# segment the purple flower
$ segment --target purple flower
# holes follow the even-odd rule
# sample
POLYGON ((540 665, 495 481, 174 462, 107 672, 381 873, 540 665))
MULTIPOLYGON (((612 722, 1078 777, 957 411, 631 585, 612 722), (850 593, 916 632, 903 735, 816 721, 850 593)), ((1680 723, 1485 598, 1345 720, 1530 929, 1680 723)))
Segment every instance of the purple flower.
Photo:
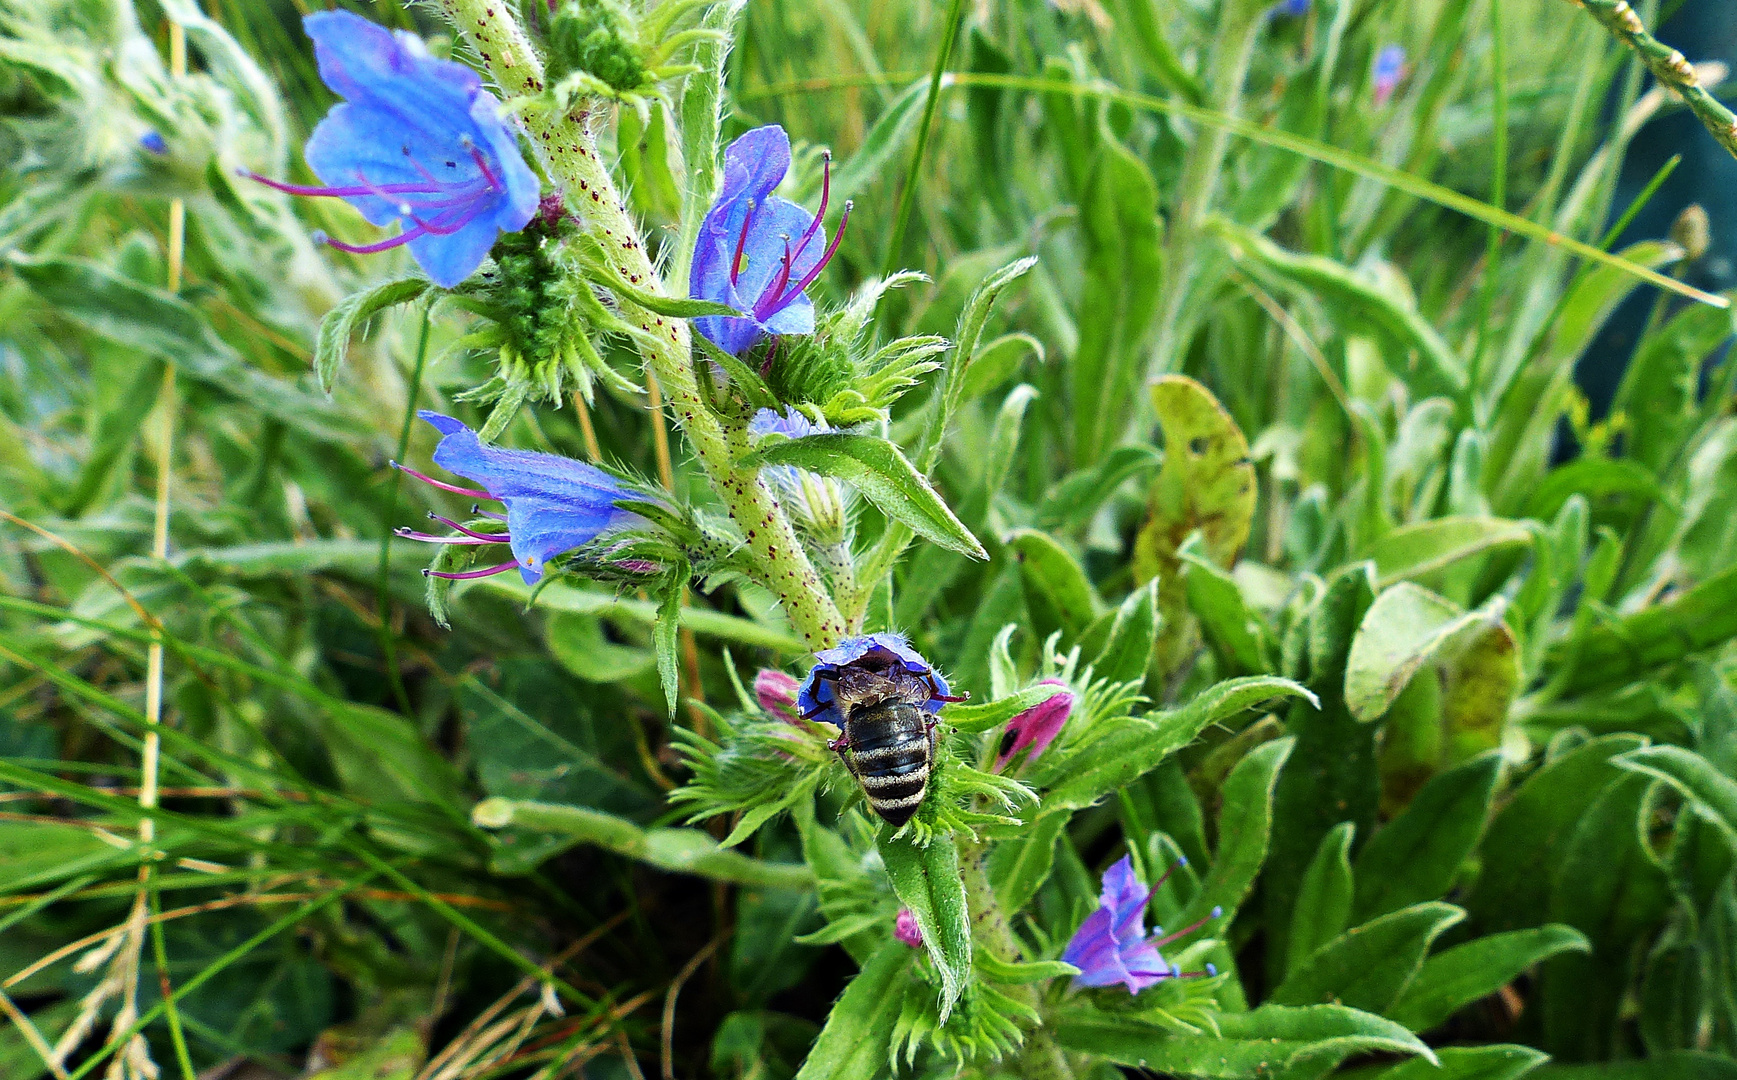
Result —
POLYGON ((405 245, 434 283, 449 289, 467 278, 488 254, 498 232, 523 229, 538 208, 540 184, 519 153, 516 137, 498 113, 496 98, 482 89, 478 75, 464 65, 431 57, 420 39, 405 33, 393 33, 345 10, 306 15, 303 25, 314 43, 321 79, 346 101, 335 106, 317 126, 304 149, 308 165, 328 187, 312 187, 253 177, 291 194, 342 197, 377 227, 399 222, 400 234, 368 245, 352 245, 329 239, 323 241, 343 251, 366 254, 405 245))
POLYGON ((894 935, 897 940, 913 948, 920 948, 924 945, 921 932, 914 915, 909 908, 901 907, 898 912, 895 920, 894 935))
POLYGON ((754 346, 765 334, 808 334, 814 330, 814 308, 804 292, 835 252, 852 207, 848 201, 837 233, 829 246, 822 223, 830 192, 830 163, 826 167, 818 216, 772 194, 790 167, 789 139, 781 126, 771 125, 746 132, 726 148, 723 184, 717 198, 701 224, 690 273, 690 294, 695 298, 719 302, 745 313, 742 317, 708 316, 693 320, 698 331, 725 351, 739 355, 754 346))
POLYGON ((841 674, 850 669, 901 670, 925 682, 930 696, 921 706, 928 712, 938 712, 944 703, 964 699, 950 696, 947 682, 901 635, 883 632, 845 639, 836 647, 816 652, 817 662, 803 683, 797 699, 797 707, 802 718, 829 722, 841 728, 845 725, 835 701, 834 688, 841 674))
POLYGON ((767 713, 777 719, 793 724, 798 723, 798 714, 795 710, 796 698, 799 688, 798 681, 786 672, 773 669, 761 669, 756 675, 754 681, 754 693, 759 704, 767 713))
MULTIPOLYGON (((1069 718, 1076 702, 1075 696, 1070 690, 1065 690, 1014 716, 1008 723, 994 768, 998 772, 1015 756, 1025 749, 1030 748, 1029 761, 1038 758, 1056 738, 1069 718)), ((1039 685, 1066 686, 1059 679, 1045 679, 1039 685)))
POLYGON ((1376 105, 1385 105, 1392 96, 1405 73, 1407 55, 1405 49, 1398 45, 1388 45, 1381 49, 1374 60, 1373 71, 1374 100, 1376 105))
MULTIPOLYGON (((1210 963, 1205 973, 1183 973, 1160 954, 1159 947, 1190 933, 1222 912, 1216 906, 1208 918, 1170 936, 1160 937, 1161 927, 1148 939, 1142 921, 1152 892, 1140 883, 1134 872, 1130 855, 1122 857, 1103 877, 1099 908, 1086 919, 1070 941, 1061 959, 1079 969, 1073 984, 1092 988, 1124 984, 1131 995, 1167 979, 1217 973, 1210 963)), ((1175 866, 1154 885, 1161 885, 1175 866)))
POLYGON ((635 497, 614 477, 586 463, 551 454, 501 449, 482 444, 474 432, 461 422, 427 410, 417 414, 443 433, 432 460, 447 470, 480 483, 484 490, 458 488, 393 462, 394 466, 440 489, 506 504, 506 515, 477 511, 505 523, 505 533, 479 533, 438 515, 429 515, 457 531, 457 536, 436 536, 399 529, 400 536, 429 542, 468 545, 508 544, 514 559, 485 569, 460 573, 425 571, 429 575, 456 580, 489 576, 517 567, 527 585, 539 581, 549 559, 588 543, 604 531, 636 519, 614 503, 635 497))

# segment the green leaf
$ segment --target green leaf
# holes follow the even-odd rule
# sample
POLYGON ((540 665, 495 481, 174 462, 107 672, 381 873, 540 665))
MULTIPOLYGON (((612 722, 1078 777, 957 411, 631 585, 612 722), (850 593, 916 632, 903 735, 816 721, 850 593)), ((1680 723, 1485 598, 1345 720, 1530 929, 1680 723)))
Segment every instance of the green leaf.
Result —
POLYGON ((1342 822, 1327 833, 1305 872, 1294 903, 1285 969, 1288 976, 1319 948, 1343 933, 1350 923, 1354 876, 1348 855, 1355 831, 1354 822, 1342 822))
POLYGON ((1643 339, 1624 374, 1611 409, 1628 419, 1626 455, 1647 475, 1665 470, 1681 450, 1700 419, 1700 376, 1705 361, 1733 334, 1733 311, 1692 304, 1643 339))
POLYGON ((431 287, 431 282, 422 277, 409 277, 382 283, 347 296, 322 317, 314 344, 314 367, 321 389, 329 394, 335 381, 337 371, 346 356, 351 336, 359 326, 381 311, 417 299, 431 287))
POLYGON ((1482 930, 1506 930, 1540 925, 1548 921, 1549 888, 1561 855, 1583 813, 1621 772, 1611 759, 1644 743, 1640 735, 1616 734, 1586 742, 1536 771, 1493 819, 1480 846, 1484 864, 1465 904, 1482 930))
POLYGON ((905 980, 901 977, 914 957, 914 951, 898 940, 888 940, 876 951, 833 1006, 817 1039, 797 1075, 797 1080, 859 1080, 877 1075, 884 1065, 904 1000, 905 980))
POLYGON ((711 316, 740 317, 742 312, 726 304, 708 300, 669 296, 644 290, 626 282, 607 260, 599 258, 590 260, 593 269, 604 268, 602 284, 634 305, 658 315, 681 319, 711 316))
POLYGON ((1448 1047, 1438 1050, 1439 1065, 1417 1057, 1364 1075, 1367 1080, 1517 1080, 1548 1060, 1548 1055, 1531 1047, 1507 1044, 1467 1047, 1448 1047))
POLYGON ((1156 581, 1131 592, 1115 613, 1104 647, 1092 663, 1093 677, 1116 682, 1142 681, 1151 662, 1153 646, 1159 631, 1158 588, 1156 581))
POLYGON ((1067 648, 1079 639, 1097 616, 1100 602, 1084 570, 1072 555, 1047 534, 1031 529, 1019 529, 1004 539, 1018 561, 1027 604, 1037 638, 1044 639, 1057 630, 1062 631, 1062 648, 1067 648))
POLYGON ((1617 767, 1653 776, 1668 783, 1703 811, 1732 841, 1737 842, 1737 783, 1723 773, 1704 757, 1689 750, 1673 746, 1655 746, 1628 751, 1612 760, 1617 767))
POLYGON ((757 467, 787 465, 846 481, 885 514, 911 528, 917 534, 948 549, 979 559, 988 559, 988 553, 891 441, 872 436, 841 433, 822 433, 763 445, 743 462, 757 467))
POLYGON ((926 846, 919 846, 907 836, 899 837, 892 826, 884 824, 876 840, 889 879, 901 903, 911 911, 922 935, 924 945, 940 977, 940 1015, 944 1022, 969 981, 972 963, 972 944, 966 897, 960 872, 957 848, 948 837, 939 837, 926 846))
POLYGON ((1737 1062, 1724 1055, 1686 1050, 1677 1050, 1646 1059, 1598 1064, 1545 1064, 1530 1074, 1527 1080, 1737 1080, 1737 1062))
POLYGON ((815 874, 804 864, 763 862, 721 847, 716 838, 697 828, 658 828, 648 830, 625 818, 584 807, 490 797, 472 808, 472 821, 481 828, 498 829, 515 826, 559 834, 633 858, 670 872, 692 874, 730 883, 769 888, 804 890, 814 888, 815 874))
POLYGON ((939 713, 939 721, 961 731, 971 733, 987 731, 1005 722, 1014 716, 1059 694, 1068 692, 1065 686, 1047 683, 1040 683, 997 700, 977 705, 958 703, 946 703, 939 713))
POLYGON ((1385 1014, 1416 975, 1436 937, 1465 918, 1464 910, 1449 904, 1430 902, 1393 912, 1353 928, 1317 950, 1273 990, 1269 1000, 1275 1004, 1298 1005, 1329 1002, 1385 1014))
POLYGON ((1010 917, 1022 910, 1048 879, 1054 863, 1057 840, 1071 816, 1065 812, 1039 813, 1030 825, 994 846, 990 853, 988 867, 997 905, 1004 914, 1010 917))
POLYGON ((1668 879, 1650 849, 1653 776, 1625 771, 1581 815, 1554 868, 1548 913, 1551 921, 1570 924, 1588 935, 1593 955, 1559 955, 1544 965, 1540 982, 1545 1049, 1571 1060, 1597 1060, 1613 1056, 1622 1044, 1619 1028, 1633 957, 1643 942, 1652 939, 1673 905, 1668 879))
POLYGON ((1568 695, 1627 683, 1655 669, 1721 644, 1737 635, 1737 567, 1733 567, 1685 592, 1680 592, 1663 602, 1593 627, 1576 640, 1552 646, 1546 663, 1561 663, 1567 655, 1575 658, 1573 673, 1563 689, 1568 695))
POLYGON ((1665 493, 1656 475, 1643 464, 1626 458, 1610 459, 1601 457, 1580 459, 1550 471, 1531 494, 1527 512, 1531 517, 1543 520, 1553 519, 1571 496, 1579 494, 1591 501, 1606 499, 1612 496, 1629 496, 1638 500, 1665 499, 1665 493))
POLYGON ((1214 907, 1222 907, 1224 918, 1232 918, 1251 889, 1267 852, 1271 824, 1273 792, 1280 772, 1295 745, 1295 738, 1286 737, 1262 744, 1248 753, 1231 771, 1222 788, 1223 801, 1218 823, 1218 843, 1211 869, 1178 921, 1185 925, 1208 916, 1214 907))
POLYGON ((1235 579, 1226 571, 1203 556, 1200 549, 1199 533, 1194 535, 1177 552, 1186 589, 1188 607, 1199 619, 1203 630, 1217 657, 1226 665, 1227 673, 1260 674, 1272 671, 1277 667, 1276 651, 1265 621, 1248 603, 1235 579))
POLYGON ((1158 213, 1158 185, 1142 158, 1123 146, 1105 124, 1098 130, 1079 201, 1084 276, 1079 303, 1079 341, 1068 366, 1072 377, 1076 463, 1092 464, 1119 438, 1133 412, 1146 361, 1143 345, 1157 310, 1159 291, 1152 284, 1160 277, 1162 261, 1162 228, 1158 213))
POLYGON ((660 602, 658 617, 653 630, 654 647, 661 686, 668 706, 668 715, 673 720, 679 703, 679 639, 680 615, 687 576, 685 566, 682 572, 663 582, 663 595, 660 602))
POLYGON ((724 350, 701 334, 694 334, 692 339, 706 358, 723 368, 735 386, 752 406, 782 412, 781 404, 758 372, 738 357, 724 350))
POLYGON ((1178 710, 1141 717, 1125 717, 1099 724, 1062 754, 1053 749, 1035 764, 1034 781, 1052 786, 1043 802, 1044 810, 1075 809, 1086 807, 1160 765, 1168 756, 1194 740, 1208 725, 1225 720, 1244 710, 1276 697, 1293 696, 1315 701, 1313 693, 1291 680, 1274 677, 1253 677, 1219 682, 1178 710))
POLYGON ((199 310, 179 296, 144 285, 92 261, 74 258, 32 257, 13 251, 7 258, 18 275, 57 312, 101 337, 126 347, 138 349, 176 364, 179 370, 226 399, 237 399, 291 428, 324 440, 349 441, 358 437, 354 419, 328 401, 268 375, 243 362, 234 349, 215 332, 199 310))
POLYGON ((1196 528, 1202 533, 1201 555, 1224 567, 1234 564, 1248 538, 1256 500, 1255 474, 1246 437, 1230 415, 1206 387, 1186 376, 1166 375, 1153 384, 1150 397, 1164 436, 1164 463, 1152 486, 1148 519, 1135 541, 1134 570, 1137 581, 1177 579, 1176 595, 1181 596, 1178 550, 1196 528))
POLYGON ((1462 863, 1471 855, 1481 837, 1503 767, 1500 752, 1489 752, 1432 778, 1401 814, 1376 833, 1360 850, 1356 864, 1355 920, 1361 922, 1421 901, 1438 899, 1447 893, 1462 863))
MULTIPOLYGON (((533 599, 540 609, 624 619, 649 628, 655 626, 661 609, 652 602, 621 597, 612 592, 580 587, 557 580, 534 591, 515 575, 502 575, 465 583, 453 591, 455 598, 474 589, 502 593, 529 607, 533 599)), ((768 649, 793 657, 808 653, 808 647, 781 626, 764 624, 691 604, 680 608, 681 625, 704 637, 768 649)), ((378 544, 360 544, 357 552, 370 562, 378 557, 378 544)), ((283 545, 298 550, 304 545, 283 545)))
POLYGON ((1493 550, 1525 544, 1530 541, 1531 532, 1524 523, 1491 517, 1446 517, 1394 529, 1375 542, 1366 554, 1375 562, 1380 586, 1384 587, 1405 579, 1419 577, 1493 550))
MULTIPOLYGON (((1501 624, 1502 602, 1468 614, 1452 602, 1408 581, 1382 591, 1365 615, 1352 642, 1345 678, 1345 700, 1353 716, 1367 723, 1381 718, 1421 668, 1430 663, 1451 667, 1460 653, 1474 646, 1501 624)), ((1510 698, 1519 674, 1516 666, 1506 684, 1510 698)), ((1513 657, 1511 633, 1507 655, 1513 657)), ((1503 700, 1498 716, 1507 706, 1503 700)))
POLYGON ((940 457, 942 440, 949 422, 964 396, 968 374, 976 359, 979 341, 998 296, 1010 284, 1027 273, 1037 262, 1036 256, 1027 256, 1001 267, 987 276, 972 293, 961 314, 956 332, 953 360, 947 369, 941 392, 939 409, 932 409, 917 453, 918 465, 925 476, 931 475, 940 457))
POLYGON ((1036 522, 1039 527, 1052 530, 1068 530, 1080 528, 1087 524, 1125 482, 1162 466, 1162 454, 1151 446, 1137 444, 1116 447, 1108 452, 1095 466, 1070 473, 1052 485, 1044 495, 1036 513, 1036 522))
POLYGON ((1566 951, 1590 952, 1591 945, 1581 932, 1559 923, 1485 936, 1453 947, 1426 959, 1421 969, 1387 1013, 1396 1020, 1420 1034, 1440 1026, 1462 1008, 1496 992, 1542 960, 1566 951))
POLYGON ((1339 313, 1355 328, 1374 327, 1406 349, 1416 352, 1422 359, 1435 388, 1461 397, 1467 388, 1467 376, 1460 360, 1443 338, 1413 304, 1397 301, 1389 292, 1353 270, 1325 256, 1291 253, 1261 234, 1216 217, 1209 223, 1236 261, 1251 259, 1299 291, 1331 301, 1326 310, 1339 313))
POLYGON ((1300 1008, 1268 1005, 1246 1013, 1222 1013, 1217 1019, 1220 1037, 1178 1035, 1153 1021, 1134 1015, 1104 1012, 1082 1005, 1068 1005, 1058 1008, 1053 1033, 1063 1049, 1100 1056, 1129 1067, 1144 1068, 1160 1074, 1227 1080, 1257 1080, 1283 1074, 1283 1070, 1325 1060, 1334 1064, 1357 1053, 1398 1053, 1436 1060, 1431 1049, 1398 1024, 1366 1012, 1331 1004, 1300 1008))

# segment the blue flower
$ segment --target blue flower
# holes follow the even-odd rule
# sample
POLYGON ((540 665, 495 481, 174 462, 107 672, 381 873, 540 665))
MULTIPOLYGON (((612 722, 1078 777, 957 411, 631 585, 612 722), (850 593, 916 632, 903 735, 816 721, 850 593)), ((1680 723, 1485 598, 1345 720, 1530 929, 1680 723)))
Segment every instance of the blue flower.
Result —
POLYGON ((345 10, 306 15, 304 26, 314 45, 322 81, 343 98, 316 127, 304 149, 308 165, 328 187, 312 187, 253 177, 291 194, 342 197, 377 227, 399 222, 401 232, 388 239, 361 246, 323 239, 340 250, 363 255, 405 245, 434 283, 449 289, 467 278, 487 256, 498 232, 522 230, 538 208, 540 183, 520 155, 515 135, 499 115, 496 98, 482 89, 479 76, 464 65, 430 56, 420 39, 405 33, 393 33, 345 10))
MULTIPOLYGON (((1160 954, 1159 947, 1190 933, 1209 920, 1204 920, 1167 937, 1158 937, 1161 927, 1148 939, 1142 924, 1151 892, 1137 880, 1129 856, 1122 857, 1103 877, 1100 905, 1078 929, 1064 951, 1063 961, 1079 969, 1074 985, 1090 987, 1125 986, 1131 995, 1167 979, 1217 972, 1211 964, 1204 973, 1183 973, 1160 954)), ((1209 919, 1220 917, 1221 909, 1215 907, 1209 919)))
MULTIPOLYGON (((811 521, 826 517, 836 517, 842 526, 842 492, 836 482, 822 479, 791 465, 763 466, 761 473, 774 487, 781 497, 793 504, 793 508, 806 514, 811 521), (806 475, 815 483, 812 491, 805 489, 804 480, 806 475), (817 503, 830 503, 824 507, 817 503)), ((793 439, 833 430, 825 421, 813 421, 796 408, 788 406, 783 414, 764 408, 758 410, 748 423, 748 433, 757 440, 773 434, 793 439)))
POLYGON ((922 707, 929 712, 938 712, 944 703, 964 699, 950 696, 947 682, 900 634, 882 632, 844 639, 837 647, 816 652, 817 662, 803 683, 797 698, 797 710, 803 719, 825 721, 843 728, 843 718, 835 704, 834 685, 841 670, 852 667, 900 668, 926 682, 930 695, 922 707))
POLYGON ((1405 73, 1407 55, 1405 49, 1398 45, 1388 45, 1381 49, 1374 60, 1372 78, 1375 104, 1385 105, 1397 88, 1405 73))
POLYGON ((435 536, 399 529, 399 535, 430 542, 469 545, 509 544, 514 559, 482 570, 457 573, 427 571, 433 576, 459 580, 488 576, 517 567, 527 585, 538 582, 549 559, 588 543, 606 530, 636 520, 633 514, 616 506, 617 501, 636 497, 618 479, 586 463, 551 454, 501 449, 482 444, 474 432, 461 422, 427 410, 417 414, 443 434, 432 460, 447 470, 482 484, 483 491, 450 485, 395 463, 405 472, 442 490, 505 503, 507 514, 483 513, 506 523, 505 533, 480 533, 434 514, 430 516, 456 530, 457 536, 435 536))
POLYGON ((750 130, 726 147, 724 176, 720 192, 701 225, 690 273, 691 296, 725 304, 746 314, 741 317, 709 316, 693 320, 699 332, 727 352, 741 355, 767 334, 807 334, 814 330, 813 305, 803 292, 835 253, 852 206, 848 201, 837 233, 829 246, 822 223, 830 193, 830 163, 826 168, 818 216, 772 194, 787 173, 790 162, 789 138, 780 126, 772 125, 750 130))
POLYGON ((1288 17, 1301 17, 1307 14, 1311 5, 1309 0, 1282 0, 1269 10, 1269 15, 1288 17))
POLYGON ((154 130, 147 130, 139 136, 138 142, 142 149, 156 156, 162 156, 168 153, 168 145, 164 137, 158 132, 154 130))

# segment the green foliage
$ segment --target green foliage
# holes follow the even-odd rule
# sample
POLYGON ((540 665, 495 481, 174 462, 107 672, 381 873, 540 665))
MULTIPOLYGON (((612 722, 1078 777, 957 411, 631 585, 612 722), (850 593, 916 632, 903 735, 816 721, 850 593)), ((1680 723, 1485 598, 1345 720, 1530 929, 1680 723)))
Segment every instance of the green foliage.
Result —
MULTIPOLYGON (((435 291, 400 252, 355 258, 309 239, 365 229, 339 201, 287 197, 244 174, 308 182, 297 148, 331 102, 290 4, 0 0, 0 991, 0 1076, 294 1075, 411 1080, 654 1074, 730 1078, 1112 1077, 1631 1080, 1737 1076, 1737 368, 1702 246, 1645 237, 1610 255, 1624 206, 1616 194, 1628 141, 1667 101, 1591 19, 1464 4, 1167 5, 1151 0, 921 4, 463 0, 346 5, 476 69, 523 130, 545 209, 457 290, 435 291), (418 581, 430 559, 391 532, 431 513, 495 531, 458 496, 404 480, 389 460, 432 473, 419 407, 456 414, 502 447, 595 458, 634 477, 637 524, 555 558, 543 580, 418 581), (732 309, 686 296, 693 244, 733 136, 780 122, 794 145, 781 197, 814 210, 830 160, 828 238, 855 202, 835 259, 810 287, 816 327, 733 357, 692 336, 690 320, 732 309), (815 650, 857 631, 899 631, 948 680, 923 807, 900 829, 876 819, 822 721, 789 701, 815 650), (1153 893, 1141 927, 1182 977, 1087 988, 1064 955, 1121 858, 1153 893), (1604 415, 1575 382, 1609 360, 1595 342, 1644 284, 1661 290, 1604 415), (997 764, 1016 731, 1066 696, 1072 710, 1050 744, 997 764), (1371 61, 1397 43, 1411 59, 1390 100, 1373 96, 1371 61), (825 423, 801 438, 748 434, 761 408, 825 423), (186 32, 187 71, 171 70, 169 20, 186 32)), ((452 545, 434 569, 489 565, 452 545)))

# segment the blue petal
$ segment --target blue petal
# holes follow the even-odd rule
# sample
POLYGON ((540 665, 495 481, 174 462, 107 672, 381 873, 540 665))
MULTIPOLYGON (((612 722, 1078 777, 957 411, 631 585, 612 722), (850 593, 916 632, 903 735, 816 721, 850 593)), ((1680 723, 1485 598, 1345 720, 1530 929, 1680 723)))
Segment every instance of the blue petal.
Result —
POLYGON ((350 101, 370 99, 398 110, 411 128, 450 125, 453 117, 468 116, 470 98, 482 88, 478 74, 462 64, 429 56, 423 43, 411 34, 391 32, 349 11, 314 12, 304 18, 304 30, 313 41, 321 78, 332 90, 350 101))
POLYGON ((1143 920, 1150 892, 1138 879, 1133 870, 1131 856, 1124 856, 1104 874, 1100 903, 1103 909, 1110 912, 1114 935, 1119 941, 1140 940, 1144 937, 1143 920))
POLYGON ((773 124, 750 130, 732 142, 725 150, 726 185, 730 188, 726 196, 732 200, 744 196, 762 204, 782 181, 788 170, 790 162, 790 146, 788 136, 780 125, 773 124))
POLYGON ((433 454, 434 462, 449 471, 479 482, 494 498, 531 497, 564 504, 570 507, 614 510, 613 503, 628 496, 626 489, 612 476, 588 464, 553 454, 503 449, 483 445, 471 429, 459 422, 425 410, 418 415, 438 428, 444 436, 433 454))
POLYGON ((780 309, 769 316, 762 325, 767 332, 783 335, 787 334, 802 335, 813 333, 815 322, 813 304, 805 294, 797 294, 780 309))
POLYGON ((511 548, 519 564, 522 577, 529 584, 539 580, 549 559, 588 543, 625 515, 611 507, 576 507, 570 504, 519 495, 505 499, 511 548))
POLYGON ((499 114, 498 104, 491 94, 479 92, 471 103, 470 118, 481 136, 480 147, 506 189, 494 216, 494 223, 501 231, 514 232, 523 229, 537 212, 541 194, 541 184, 520 153, 516 135, 499 114))
POLYGON ((454 233, 444 235, 426 234, 410 241, 406 245, 418 264, 434 283, 443 288, 452 288, 470 276, 488 255, 498 234, 495 220, 489 215, 479 215, 454 233))
POLYGON ((751 304, 768 305, 774 300, 768 294, 781 276, 783 258, 787 250, 792 254, 792 268, 780 292, 790 293, 805 274, 819 263, 825 251, 824 229, 817 229, 804 246, 801 237, 814 222, 814 216, 804 209, 785 200, 773 197, 753 210, 743 248, 743 263, 735 284, 738 293, 751 304))

